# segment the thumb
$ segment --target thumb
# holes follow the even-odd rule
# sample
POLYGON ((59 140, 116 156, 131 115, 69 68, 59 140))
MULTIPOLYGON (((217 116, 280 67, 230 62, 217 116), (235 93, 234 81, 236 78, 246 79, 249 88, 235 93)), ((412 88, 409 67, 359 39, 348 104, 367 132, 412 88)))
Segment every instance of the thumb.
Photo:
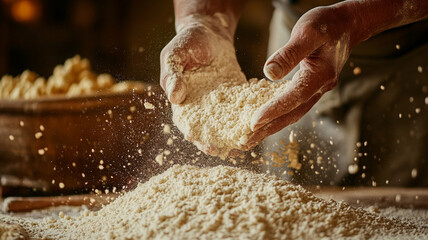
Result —
POLYGON ((315 42, 308 39, 304 37, 298 39, 292 35, 292 37, 288 43, 273 54, 269 58, 266 62, 263 70, 266 77, 272 80, 277 81, 283 79, 294 67, 298 65, 300 61, 312 53, 312 52, 319 47, 315 42))

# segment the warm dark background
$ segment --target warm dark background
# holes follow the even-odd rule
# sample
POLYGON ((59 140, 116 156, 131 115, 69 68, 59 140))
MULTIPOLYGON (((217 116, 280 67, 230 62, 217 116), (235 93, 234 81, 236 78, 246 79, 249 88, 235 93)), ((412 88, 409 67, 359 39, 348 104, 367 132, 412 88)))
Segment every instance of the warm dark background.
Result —
MULTIPOLYGON (((142 80, 150 82, 157 82, 159 78, 159 55, 161 50, 175 34, 174 25, 173 5, 172 0, 145 1, 139 0, 120 1, 116 0, 60 0, 0 0, 0 76, 6 74, 16 75, 28 68, 46 77, 50 76, 55 65, 63 63, 65 59, 78 54, 91 60, 93 68, 98 72, 110 73, 119 80, 142 80)), ((250 0, 246 6, 237 31, 235 42, 239 62, 248 77, 262 77, 262 68, 266 55, 269 23, 272 11, 271 0, 250 0)))

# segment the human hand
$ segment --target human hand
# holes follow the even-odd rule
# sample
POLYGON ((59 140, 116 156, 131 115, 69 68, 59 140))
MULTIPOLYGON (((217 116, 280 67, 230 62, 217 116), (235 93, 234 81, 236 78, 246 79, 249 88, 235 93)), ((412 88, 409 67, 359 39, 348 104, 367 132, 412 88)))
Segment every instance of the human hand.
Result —
POLYGON ((327 7, 321 7, 313 9, 302 16, 293 28, 289 42, 270 57, 266 62, 264 69, 265 75, 273 80, 280 80, 293 69, 300 62, 300 68, 293 77, 286 91, 258 109, 251 119, 251 127, 254 132, 247 145, 249 149, 256 145, 268 136, 297 121, 312 108, 322 95, 336 86, 339 74, 349 56, 351 49, 356 43, 352 36, 353 32, 352 19, 349 13, 333 6, 327 7))
POLYGON ((228 28, 228 23, 223 19, 221 15, 208 16, 202 15, 192 15, 181 20, 177 28, 177 34, 164 48, 161 53, 161 73, 160 84, 166 93, 169 100, 174 104, 180 104, 185 100, 187 92, 187 85, 183 78, 183 72, 189 71, 210 65, 219 52, 217 48, 220 47, 218 43, 219 39, 225 40, 233 46, 232 34, 228 28))

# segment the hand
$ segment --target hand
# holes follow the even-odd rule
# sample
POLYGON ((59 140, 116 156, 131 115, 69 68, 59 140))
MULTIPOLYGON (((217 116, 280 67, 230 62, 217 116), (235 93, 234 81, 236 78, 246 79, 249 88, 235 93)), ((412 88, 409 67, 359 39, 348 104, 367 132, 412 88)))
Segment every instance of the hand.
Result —
MULTIPOLYGON (((180 106, 176 106, 186 100, 186 94, 196 94, 191 96, 193 98, 198 97, 210 90, 210 88, 227 81, 235 81, 239 80, 246 81, 245 75, 241 71, 239 64, 236 58, 235 50, 232 39, 233 32, 230 28, 226 16, 219 13, 214 13, 213 16, 202 15, 192 16, 186 20, 180 19, 179 27, 177 27, 177 34, 167 46, 163 50, 161 54, 161 85, 167 94, 168 98, 175 106, 172 106, 174 118, 179 115, 177 122, 186 121, 186 119, 180 119, 180 106), (186 85, 196 81, 189 81, 192 73, 197 75, 201 73, 208 73, 208 77, 200 80, 210 82, 205 90, 186 85), (232 75, 241 77, 243 79, 235 78, 230 79, 219 74, 216 74, 212 71, 225 72, 230 73, 234 71, 237 73, 232 75)), ((201 141, 198 135, 194 135, 193 129, 185 128, 183 129, 179 128, 183 133, 186 140, 192 141, 201 151, 211 155, 217 155, 223 151, 209 142, 201 141)))
POLYGON ((254 132, 248 143, 249 148, 256 145, 268 136, 297 121, 307 113, 323 94, 336 86, 339 74, 349 56, 351 49, 355 44, 352 38, 352 30, 353 26, 350 22, 350 15, 333 6, 327 7, 321 7, 313 9, 302 16, 293 28, 289 42, 270 57, 267 61, 264 68, 265 75, 273 80, 280 80, 293 69, 300 62, 300 69, 292 78, 286 91, 257 110, 251 120, 251 127, 254 132))
POLYGON ((177 28, 177 34, 164 48, 161 53, 161 75, 160 84, 166 93, 169 100, 174 104, 180 104, 185 100, 187 92, 187 85, 183 78, 183 73, 203 67, 208 66, 213 60, 219 52, 217 48, 219 39, 227 40, 233 46, 231 34, 226 23, 220 18, 223 17, 218 15, 212 16, 196 15, 192 15, 181 21, 177 28))

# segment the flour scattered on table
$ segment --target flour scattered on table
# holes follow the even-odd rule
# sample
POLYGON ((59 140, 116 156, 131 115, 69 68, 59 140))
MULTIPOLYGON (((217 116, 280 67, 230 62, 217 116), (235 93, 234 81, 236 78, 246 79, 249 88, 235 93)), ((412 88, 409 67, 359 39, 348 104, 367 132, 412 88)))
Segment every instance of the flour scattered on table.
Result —
POLYGON ((224 159, 232 149, 243 149, 252 133, 250 126, 250 121, 255 111, 274 97, 284 91, 286 87, 286 82, 274 83, 264 79, 260 80, 254 79, 247 80, 245 76, 240 69, 239 65, 236 60, 233 47, 230 43, 223 40, 219 40, 219 54, 213 61, 211 65, 194 71, 184 73, 183 77, 186 82, 188 90, 186 100, 180 105, 172 104, 173 116, 173 120, 180 131, 184 134, 186 139, 192 141, 201 150, 211 155, 219 155, 224 159))
POLYGON ((414 239, 428 236, 427 231, 396 220, 388 219, 362 209, 356 209, 344 204, 320 199, 300 187, 275 177, 251 172, 237 168, 221 166, 210 168, 200 168, 188 165, 181 166, 175 165, 163 173, 138 186, 132 191, 125 194, 97 212, 83 210, 78 217, 61 214, 58 218, 28 219, 0 215, 0 220, 14 224, 20 224, 32 238, 41 239, 190 239, 198 238, 207 239, 318 239, 326 237, 330 239, 345 238, 365 239, 373 237, 387 239, 404 237, 414 239))
POLYGON ((25 230, 19 225, 15 224, 11 224, 0 221, 0 239, 3 240, 15 240, 22 239, 24 240, 29 239, 29 238, 25 230))

